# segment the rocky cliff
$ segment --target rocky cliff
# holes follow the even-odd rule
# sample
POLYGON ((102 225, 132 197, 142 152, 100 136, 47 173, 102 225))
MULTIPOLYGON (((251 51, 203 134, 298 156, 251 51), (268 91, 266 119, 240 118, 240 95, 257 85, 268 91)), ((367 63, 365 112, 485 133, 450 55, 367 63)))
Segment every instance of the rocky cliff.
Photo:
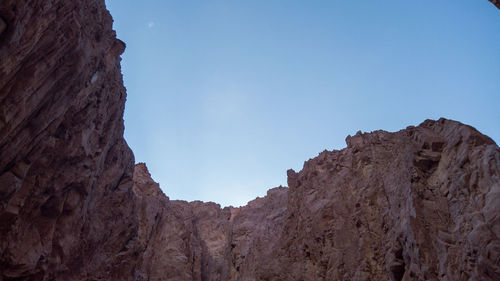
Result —
POLYGON ((272 188, 264 198, 258 198, 241 208, 220 208, 219 204, 169 200, 151 178, 144 163, 134 166, 134 157, 123 138, 123 112, 126 95, 120 71, 120 55, 125 47, 112 30, 112 20, 102 0, 48 1, 4 0, 0 2, 0 280, 342 280, 500 280, 500 150, 494 142, 471 127, 451 120, 426 121, 419 126, 392 133, 379 131, 347 137, 347 148, 339 151, 326 151, 306 162, 301 172, 288 171, 288 187, 272 188))
POLYGON ((488 0, 498 8, 500 9, 500 1, 498 0, 488 0))
POLYGON ((119 57, 125 47, 124 43, 116 39, 111 17, 105 8, 104 1, 41 1, 1 0, 0 15, 6 25, 0 37, 0 279, 23 277, 34 280, 47 279, 88 279, 92 276, 129 276, 133 271, 132 252, 124 246, 136 235, 138 222, 133 208, 135 203, 132 189, 134 161, 133 155, 123 139, 123 112, 126 94, 122 82, 119 57))
POLYGON ((140 220, 147 234, 140 240, 149 247, 142 274, 156 280, 500 280, 500 150, 494 142, 471 127, 451 120, 441 119, 437 121, 428 120, 416 127, 410 127, 395 133, 379 131, 346 137, 347 148, 339 151, 325 151, 315 158, 307 161, 300 172, 288 171, 289 188, 281 187, 269 190, 267 196, 251 201, 244 208, 222 208, 212 203, 169 201, 150 178, 144 164, 137 165, 134 188, 143 190, 143 209, 140 220))

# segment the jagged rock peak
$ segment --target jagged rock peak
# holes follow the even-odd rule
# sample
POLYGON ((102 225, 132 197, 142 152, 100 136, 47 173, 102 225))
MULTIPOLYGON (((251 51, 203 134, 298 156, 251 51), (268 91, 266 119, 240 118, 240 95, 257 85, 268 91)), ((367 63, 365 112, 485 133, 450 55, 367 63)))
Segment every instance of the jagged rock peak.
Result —
POLYGON ((134 185, 134 191, 141 196, 145 195, 154 196, 161 196, 159 195, 165 196, 161 190, 159 184, 152 179, 147 167, 145 163, 139 163, 135 165, 133 177, 134 185))

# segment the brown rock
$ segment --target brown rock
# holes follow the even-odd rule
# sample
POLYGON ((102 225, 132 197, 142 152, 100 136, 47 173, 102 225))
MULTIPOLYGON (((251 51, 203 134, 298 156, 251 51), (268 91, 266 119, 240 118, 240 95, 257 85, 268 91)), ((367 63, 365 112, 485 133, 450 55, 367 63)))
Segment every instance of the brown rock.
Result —
POLYGON ((158 239, 154 242, 155 254, 161 256, 162 264, 156 265, 155 260, 148 260, 149 266, 155 268, 155 275, 144 274, 158 280, 167 275, 182 281, 181 272, 189 272, 183 280, 498 280, 500 269, 497 261, 500 254, 500 150, 492 140, 470 127, 451 120, 441 119, 437 121, 428 120, 417 127, 411 127, 395 133, 380 131, 346 137, 347 148, 339 151, 324 151, 317 157, 306 162, 301 172, 288 171, 290 188, 271 189, 266 197, 257 199, 240 208, 220 208, 214 203, 165 201, 165 205, 175 217, 161 217, 157 220, 165 227, 152 232, 160 237, 173 237, 174 233, 182 233, 181 237, 158 239), (175 265, 174 269, 166 269, 165 265, 175 265))
POLYGON ((134 174, 134 189, 140 200, 139 206, 139 243, 144 251, 136 276, 140 276, 141 280, 191 280, 253 280, 251 276, 268 276, 267 272, 272 273, 282 266, 278 263, 269 261, 275 258, 273 250, 277 247, 282 232, 286 212, 287 188, 282 187, 269 190, 267 196, 250 202, 247 206, 239 208, 228 207, 221 209, 219 204, 199 202, 171 201, 160 192, 157 184, 151 180, 144 164, 137 164, 134 174), (274 268, 268 272, 267 267, 274 268))
POLYGON ((0 35, 4 32, 7 27, 6 23, 0 16, 0 35))
POLYGON ((500 9, 500 1, 498 0, 488 0, 498 8, 500 9))
POLYGON ((496 262, 500 233, 492 229, 498 229, 500 205, 500 151, 493 141, 472 128, 450 120, 441 119, 437 121, 428 120, 417 127, 411 127, 396 133, 378 131, 368 134, 360 134, 346 139, 348 147, 340 151, 324 152, 317 157, 306 162, 303 169, 289 181, 290 186, 288 211, 295 216, 288 219, 284 231, 285 251, 279 256, 290 257, 289 274, 283 279, 290 280, 364 280, 368 278, 375 280, 481 280, 498 280, 500 268, 496 262))
POLYGON ((145 164, 133 165, 134 157, 123 138, 123 112, 125 97, 119 62, 125 45, 115 37, 110 16, 101 0, 63 1, 4 0, 0 5, 0 280, 500 280, 500 150, 494 142, 471 127, 451 120, 426 121, 420 125, 394 133, 378 131, 367 134, 359 133, 346 139, 347 148, 339 151, 324 151, 317 157, 306 162, 300 172, 288 171, 289 188, 281 187, 269 190, 267 196, 259 198, 240 208, 220 208, 219 204, 169 200, 151 178, 145 164))
POLYGON ((132 187, 133 155, 123 139, 123 113, 125 94, 119 65, 123 44, 115 38, 115 33, 111 28, 112 20, 102 1, 7 1, 0 1, 0 15, 9 25, 0 38, 0 279, 23 277, 34 279, 90 279, 104 276, 115 279, 128 278, 133 269, 130 261, 122 258, 129 251, 122 248, 134 234, 138 221, 130 207, 134 205, 132 187))

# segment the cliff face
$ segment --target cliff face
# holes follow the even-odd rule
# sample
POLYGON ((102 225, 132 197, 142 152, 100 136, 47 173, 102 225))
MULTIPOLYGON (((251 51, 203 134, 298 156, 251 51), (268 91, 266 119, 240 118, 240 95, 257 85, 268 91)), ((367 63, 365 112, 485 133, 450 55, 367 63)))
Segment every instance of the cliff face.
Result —
POLYGON ((134 166, 134 156, 123 139, 123 110, 126 96, 120 72, 119 57, 125 47, 112 30, 112 20, 102 0, 65 1, 61 0, 42 1, 2 0, 0 4, 0 280, 320 280, 500 280, 500 150, 494 142, 471 127, 449 120, 428 121, 395 133, 380 131, 347 137, 347 148, 339 151, 326 151, 305 163, 302 172, 288 171, 289 188, 281 187, 269 190, 267 196, 251 201, 246 207, 221 209, 218 204, 169 200, 151 178, 144 163, 134 166))
POLYGON ((500 9, 500 1, 498 0, 488 0, 498 8, 500 9))
POLYGON ((498 260, 500 238, 500 151, 492 140, 469 127, 453 121, 442 119, 438 121, 427 121, 416 127, 411 127, 396 133, 380 131, 346 138, 347 148, 340 151, 323 152, 316 158, 306 162, 300 173, 289 172, 289 218, 286 225, 283 238, 288 259, 293 265, 290 273, 285 280, 295 275, 298 279, 321 280, 388 280, 439 280, 497 280, 500 276, 498 260))
POLYGON ((124 43, 116 39, 111 17, 105 8, 104 1, 40 1, 4 0, 0 3, 0 15, 6 27, 0 35, 0 254, 0 278, 28 276, 33 279, 51 278, 66 279, 86 279, 90 275, 129 276, 132 271, 130 258, 124 259, 129 250, 123 247, 136 231, 137 219, 133 212, 132 176, 134 160, 133 155, 123 139, 123 112, 126 94, 122 82, 119 56, 124 50, 124 43))
MULTIPOLYGON (((289 188, 276 188, 269 191, 266 197, 253 200, 246 207, 221 209, 212 203, 169 201, 161 194, 162 203, 146 216, 157 220, 140 219, 147 227, 158 225, 155 229, 149 230, 151 252, 144 275, 157 280, 500 280, 500 150, 492 140, 470 127, 454 121, 441 119, 437 121, 428 120, 417 127, 411 127, 395 133, 380 131, 347 137, 347 148, 339 151, 324 151, 317 157, 306 162, 299 173, 289 170, 288 175, 289 188)), ((142 203, 149 208, 160 199, 155 195, 142 203)), ((136 189, 144 185, 136 177, 136 189)), ((142 164, 135 169, 146 170, 142 164)))
MULTIPOLYGON (((266 197, 253 200, 247 206, 239 208, 227 207, 221 210, 220 205, 214 203, 192 202, 169 200, 161 191, 156 183, 152 181, 145 165, 141 163, 136 166, 134 174, 134 191, 139 199, 138 210, 140 224, 137 242, 144 251, 137 269, 137 278, 141 280, 187 280, 255 280, 256 272, 263 272, 265 263, 271 263, 275 257, 273 252, 282 233, 287 206, 287 188, 281 187, 269 190, 266 197)), ((275 267, 280 268, 281 264, 274 262, 275 267)))

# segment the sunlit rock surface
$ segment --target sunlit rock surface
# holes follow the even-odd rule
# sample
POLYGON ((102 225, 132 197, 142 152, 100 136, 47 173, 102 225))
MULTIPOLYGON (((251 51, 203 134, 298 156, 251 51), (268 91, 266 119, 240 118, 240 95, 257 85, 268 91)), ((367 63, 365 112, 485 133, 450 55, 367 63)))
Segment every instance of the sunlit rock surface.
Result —
POLYGON ((341 280, 500 280, 500 150, 494 142, 471 127, 451 120, 428 120, 418 126, 393 133, 379 131, 346 137, 347 148, 339 151, 325 151, 305 163, 301 172, 288 171, 288 186, 270 189, 265 197, 255 199, 242 208, 221 208, 218 204, 169 200, 151 178, 145 164, 134 165, 134 157, 123 138, 123 111, 126 95, 120 72, 120 55, 125 47, 112 30, 112 20, 102 0, 67 1, 63 0, 37 1, 3 0, 0 6, 0 280, 341 280))

